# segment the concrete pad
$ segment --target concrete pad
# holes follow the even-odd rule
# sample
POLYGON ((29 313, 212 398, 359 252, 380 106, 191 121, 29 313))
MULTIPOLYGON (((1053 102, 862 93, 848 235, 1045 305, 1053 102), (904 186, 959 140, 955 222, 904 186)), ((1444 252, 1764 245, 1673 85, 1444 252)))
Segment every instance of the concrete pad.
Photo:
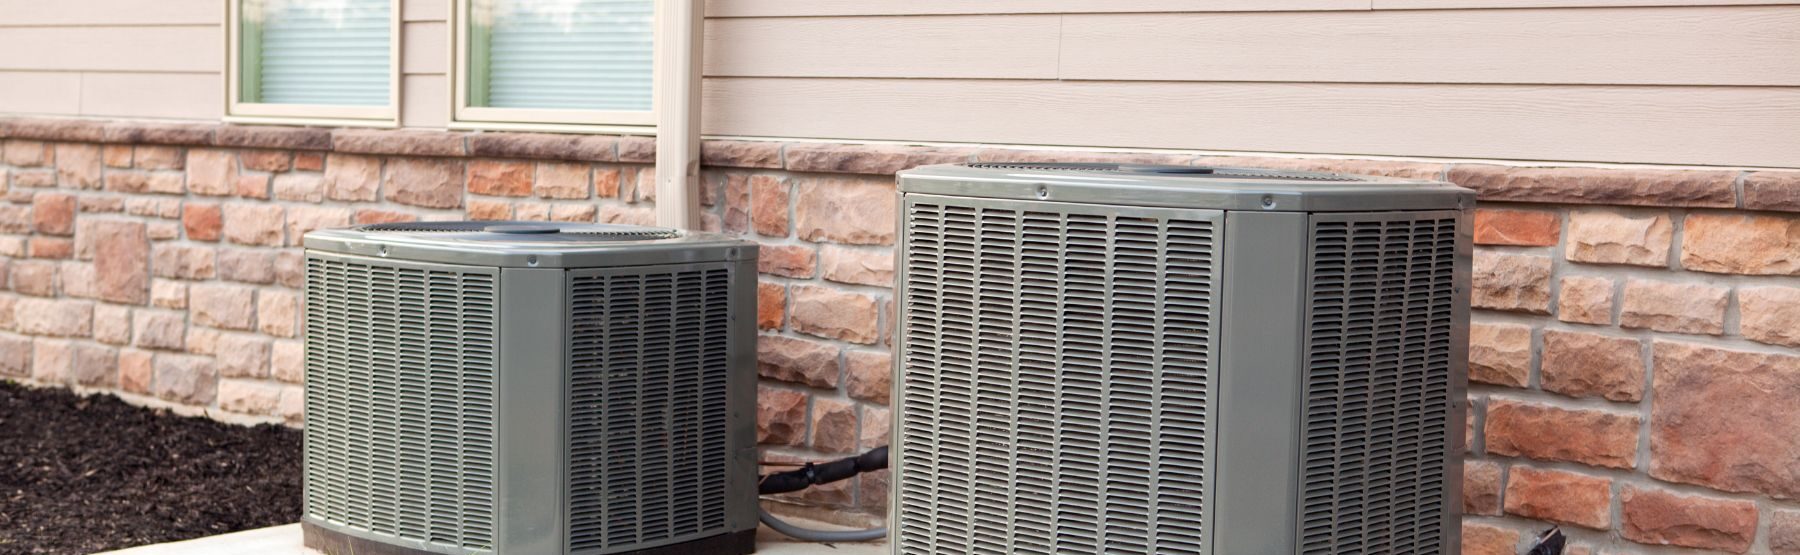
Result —
MULTIPOLYGON (((758 555, 889 555, 888 545, 884 542, 870 542, 823 544, 799 542, 763 526, 757 530, 758 555)), ((850 530, 850 527, 788 516, 778 516, 783 520, 797 526, 811 529, 826 530, 850 530)))
MULTIPOLYGON (((317 552, 303 547, 300 524, 291 524, 183 541, 137 547, 104 553, 96 555, 322 555, 317 552)), ((758 555, 888 555, 886 543, 851 543, 829 544, 798 543, 766 528, 760 528, 758 532, 758 555)), ((797 525, 821 529, 844 529, 844 527, 801 520, 788 519, 797 525)))
POLYGON ((889 551, 886 544, 862 543, 828 544, 794 543, 759 543, 757 555, 888 555, 889 551))
POLYGON ((109 552, 103 555, 248 555, 255 554, 278 555, 319 555, 302 547, 302 531, 298 523, 238 532, 183 541, 144 546, 109 552))

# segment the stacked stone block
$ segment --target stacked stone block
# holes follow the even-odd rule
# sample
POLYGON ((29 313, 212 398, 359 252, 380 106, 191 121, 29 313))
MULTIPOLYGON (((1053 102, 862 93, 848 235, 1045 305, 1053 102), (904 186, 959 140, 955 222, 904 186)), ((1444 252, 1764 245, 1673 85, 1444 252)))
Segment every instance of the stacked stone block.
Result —
MULTIPOLYGON (((1800 173, 1761 171, 1554 167, 1422 162, 714 140, 704 143, 701 198, 705 227, 762 243, 758 295, 758 439, 772 463, 833 458, 888 442, 896 228, 895 171, 924 164, 978 161, 1102 161, 1250 166, 1445 179, 1479 190, 1483 203, 1476 212, 1469 436, 1465 474, 1464 553, 1518 553, 1534 533, 1554 523, 1571 531, 1575 553, 1800 553, 1800 173)), ((316 228, 419 219, 515 219, 649 224, 654 220, 654 139, 643 137, 353 130, 20 119, 0 123, 0 377, 113 391, 221 412, 299 421, 303 358, 300 333, 301 239, 316 228)), ((787 497, 840 515, 885 512, 889 477, 881 473, 787 497)))
POLYGON ((1459 165, 1446 170, 1450 180, 1480 189, 1484 203, 1476 214, 1475 321, 1471 336, 1471 462, 1465 469, 1465 552, 1506 554, 1530 541, 1531 532, 1556 522, 1571 531, 1580 550, 1602 553, 1795 553, 1792 525, 1800 480, 1800 361, 1793 332, 1800 325, 1800 216, 1791 200, 1800 185, 1790 174, 1765 172, 1590 169, 1551 170, 1459 165))

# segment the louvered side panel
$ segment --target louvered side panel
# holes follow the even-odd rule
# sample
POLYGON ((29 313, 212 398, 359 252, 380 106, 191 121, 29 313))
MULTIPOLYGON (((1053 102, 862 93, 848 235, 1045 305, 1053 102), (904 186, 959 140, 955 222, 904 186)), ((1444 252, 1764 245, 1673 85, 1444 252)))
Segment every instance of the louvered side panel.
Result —
MULTIPOLYGON (((704 336, 683 336, 676 349, 700 354, 699 360, 691 362, 699 370, 684 377, 683 396, 676 406, 681 431, 693 447, 682 451, 697 457, 697 461, 680 467, 691 467, 699 482, 686 497, 678 497, 676 511, 684 517, 695 519, 692 523, 677 521, 677 530, 686 530, 689 525, 707 533, 727 526, 728 434, 727 398, 730 375, 729 340, 734 310, 754 315, 754 306, 732 306, 731 287, 734 277, 729 270, 717 270, 698 277, 704 293, 682 302, 698 304, 702 309, 684 311, 681 321, 699 319, 691 328, 703 330, 704 336), (697 414, 698 422, 684 420, 697 414)), ((688 324, 678 320, 679 329, 691 329, 688 324)))
POLYGON ((398 536, 413 539, 425 539, 434 517, 429 501, 429 489, 434 477, 431 467, 430 453, 429 416, 432 410, 432 393, 431 376, 427 362, 432 346, 428 339, 428 309, 430 302, 425 293, 425 272, 403 272, 396 276, 400 293, 397 300, 397 342, 399 390, 397 397, 400 405, 398 443, 401 454, 397 465, 400 478, 398 501, 398 536))
POLYGON ((474 547, 493 545, 496 518, 495 507, 497 461, 495 445, 497 382, 497 285, 495 276, 465 273, 459 276, 459 323, 456 336, 459 347, 460 417, 462 441, 460 468, 462 545, 474 547))
POLYGON ((342 328, 342 318, 332 312, 331 307, 340 305, 333 299, 336 290, 327 286, 332 282, 329 265, 323 260, 307 258, 305 293, 304 335, 306 371, 304 377, 304 410, 306 425, 303 431, 303 450, 304 510, 307 515, 319 518, 343 520, 337 510, 342 504, 337 478, 330 473, 336 466, 333 432, 338 427, 328 409, 336 405, 329 400, 336 366, 333 362, 333 338, 329 337, 330 330, 342 328))
POLYGON ((974 486, 971 499, 975 547, 986 550, 1005 549, 1014 543, 1014 524, 1009 514, 1014 505, 1017 475, 1016 442, 1017 343, 1020 258, 1020 215, 1010 210, 981 210, 974 221, 974 321, 972 353, 975 386, 972 392, 974 449, 971 454, 975 461, 996 461, 1004 464, 974 464, 974 486))
POLYGON ((368 430, 375 425, 370 409, 371 400, 372 370, 369 363, 375 346, 372 336, 373 331, 370 319, 370 303, 372 295, 370 279, 374 268, 359 265, 347 268, 345 279, 340 285, 345 288, 347 314, 344 322, 349 339, 343 344, 347 352, 343 362, 344 380, 341 390, 345 402, 339 413, 344 416, 346 442, 343 446, 347 462, 346 474, 347 500, 345 507, 346 522, 355 527, 373 530, 371 513, 379 510, 371 503, 371 470, 374 465, 393 462, 389 460, 375 461, 375 449, 368 430))
POLYGON ((338 525, 398 538, 472 550, 491 549, 494 529, 494 451, 496 278, 490 270, 393 263, 312 254, 307 257, 306 293, 307 403, 306 488, 308 516, 338 525))
POLYGON ((942 280, 939 315, 943 331, 940 337, 940 357, 937 369, 939 389, 937 504, 948 518, 938 520, 935 535, 938 552, 957 553, 974 551, 975 508, 972 501, 976 460, 973 452, 975 416, 973 410, 976 391, 975 372, 973 368, 975 289, 976 210, 966 207, 949 206, 944 209, 945 239, 942 244, 942 280))
MULTIPOLYGON (((932 555, 938 552, 934 533, 938 508, 936 491, 938 483, 939 383, 936 372, 909 372, 899 385, 900 403, 905 415, 897 439, 897 459, 902 469, 895 495, 898 506, 895 535, 891 538, 904 555, 932 555)), ((944 208, 936 205, 907 205, 904 225, 906 230, 905 287, 900 293, 903 299, 906 330, 902 340, 905 368, 938 368, 943 334, 940 317, 943 293, 944 208)))
POLYGON ((1159 238, 1162 223, 1124 218, 1112 221, 1111 242, 1110 300, 1107 318, 1111 330, 1105 356, 1112 373, 1108 377, 1106 496, 1109 512, 1116 516, 1108 523, 1107 552, 1150 553, 1154 535, 1149 532, 1161 524, 1153 510, 1157 488, 1153 458, 1160 452, 1160 442, 1157 355, 1160 347, 1158 301, 1161 294, 1159 238))
POLYGON ((1163 531, 1150 552, 1174 554, 1196 554, 1210 552, 1205 534, 1205 505, 1206 469, 1211 467, 1205 433, 1212 418, 1207 393, 1212 388, 1209 373, 1213 332, 1215 250, 1216 231, 1209 221, 1167 221, 1158 274, 1162 276, 1161 315, 1156 354, 1160 372, 1156 389, 1159 410, 1157 458, 1153 464, 1158 473, 1154 509, 1163 531))
POLYGON ((1450 354, 1453 328, 1456 217, 1441 213, 1417 215, 1387 214, 1356 218, 1315 218, 1313 222, 1303 446, 1301 548, 1307 554, 1441 553, 1443 528, 1439 510, 1448 491, 1441 472, 1450 455, 1446 442, 1452 386, 1450 354))
POLYGON ((727 347, 730 271, 722 268, 581 275, 570 277, 569 428, 569 548, 570 552, 621 551, 660 545, 721 530, 725 524, 727 347))
POLYGON ((429 396, 427 434, 429 445, 427 460, 430 465, 428 506, 431 512, 427 539, 437 543, 452 543, 461 535, 463 522, 457 512, 462 503, 459 461, 464 446, 460 426, 460 379, 457 355, 461 347, 456 341, 457 313, 454 275, 443 272, 429 272, 425 275, 427 306, 427 350, 426 367, 429 396))
POLYGON ((1215 213, 1143 210, 1121 213, 1101 207, 913 196, 905 208, 902 356, 895 536, 900 554, 1204 553, 1209 385, 1215 213))
POLYGON ((1061 463, 1057 480, 1062 490, 1056 522, 1059 552, 1099 553, 1104 541, 1104 499, 1102 468, 1109 447, 1105 445, 1104 348, 1109 330, 1106 295, 1109 266, 1105 215, 1079 214, 1064 216, 1062 307, 1058 316, 1059 336, 1063 342, 1057 419, 1060 425, 1056 448, 1061 463))
MULTIPOLYGON (((1057 370, 1061 356, 1060 331, 1061 283, 1061 250, 1063 234, 1063 215, 1037 212, 1020 215, 1020 266, 1017 365, 1015 380, 1016 450, 1013 488, 1015 529, 1013 547, 1017 552, 1044 555, 1056 553, 1056 522, 1059 504, 1057 436, 1060 426, 1057 370)), ((909 425, 913 418, 909 411, 905 420, 909 425)))
POLYGON ((399 287, 396 269, 389 267, 371 267, 366 275, 368 288, 365 309, 361 315, 362 325, 353 328, 354 332, 363 334, 367 342, 367 396, 359 401, 365 403, 368 424, 366 430, 371 461, 382 461, 387 464, 370 465, 367 469, 369 488, 367 528, 375 530, 398 530, 398 513, 401 506, 398 499, 400 454, 398 449, 399 421, 398 409, 399 351, 396 314, 398 297, 406 292, 399 287))

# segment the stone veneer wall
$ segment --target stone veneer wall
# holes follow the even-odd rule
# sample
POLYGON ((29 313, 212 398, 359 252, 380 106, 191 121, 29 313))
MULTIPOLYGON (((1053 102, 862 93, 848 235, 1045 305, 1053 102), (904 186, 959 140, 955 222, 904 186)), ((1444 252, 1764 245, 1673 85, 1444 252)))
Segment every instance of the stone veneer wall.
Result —
MULTIPOLYGON (((909 166, 976 160, 1097 160, 1276 167, 1447 179, 1478 190, 1470 431, 1466 484, 1465 554, 1515 554, 1547 522, 1562 523, 1577 540, 1573 553, 1671 553, 1704 550, 1800 555, 1800 279, 1800 177, 1798 173, 1554 167, 762 142, 708 141, 704 149, 705 226, 761 241, 759 435, 770 460, 816 459, 886 443, 895 215, 892 173, 909 166)), ((72 384, 223 412, 293 420, 300 416, 300 344, 296 339, 300 236, 316 228, 408 219, 523 219, 644 223, 651 222, 653 139, 634 137, 347 130, 51 120, 0 120, 0 278, 0 375, 41 383, 72 384)), ((841 514, 883 511, 888 484, 882 474, 794 498, 841 514)))

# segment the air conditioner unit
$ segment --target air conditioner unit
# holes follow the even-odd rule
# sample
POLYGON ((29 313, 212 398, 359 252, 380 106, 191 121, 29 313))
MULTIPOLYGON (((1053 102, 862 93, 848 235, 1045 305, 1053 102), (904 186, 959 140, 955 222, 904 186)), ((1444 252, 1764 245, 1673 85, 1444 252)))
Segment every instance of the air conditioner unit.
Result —
POLYGON ((1100 164, 971 164, 917 168, 900 175, 902 226, 894 445, 893 552, 900 555, 1102 553, 1169 554, 1450 554, 1458 552, 1463 427, 1472 191, 1441 183, 1315 173, 1218 168, 1100 164))
POLYGON ((751 553, 756 522, 754 318, 757 246, 722 236, 633 226, 510 222, 424 222, 374 225, 310 233, 305 239, 305 544, 329 553, 558 555, 563 554, 751 553))

